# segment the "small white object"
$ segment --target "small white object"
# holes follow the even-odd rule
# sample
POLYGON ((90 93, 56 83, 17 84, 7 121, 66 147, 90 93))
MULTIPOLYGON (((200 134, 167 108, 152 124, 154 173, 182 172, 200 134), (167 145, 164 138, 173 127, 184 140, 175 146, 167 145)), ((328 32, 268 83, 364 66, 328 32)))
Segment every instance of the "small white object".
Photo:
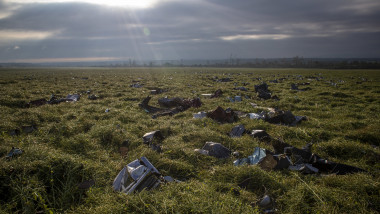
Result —
POLYGON ((257 119, 257 120, 261 119, 265 119, 265 116, 262 114, 252 113, 250 113, 248 114, 250 119, 257 119))
POLYGON ((235 98, 235 102, 241 102, 242 101, 242 97, 240 96, 235 96, 234 100, 235 98))
POLYGON ((207 116, 206 112, 197 112, 199 113, 194 113, 193 116, 193 118, 199 119, 203 118, 207 116))
POLYGON ((206 98, 211 98, 212 94, 202 94, 200 95, 206 98))

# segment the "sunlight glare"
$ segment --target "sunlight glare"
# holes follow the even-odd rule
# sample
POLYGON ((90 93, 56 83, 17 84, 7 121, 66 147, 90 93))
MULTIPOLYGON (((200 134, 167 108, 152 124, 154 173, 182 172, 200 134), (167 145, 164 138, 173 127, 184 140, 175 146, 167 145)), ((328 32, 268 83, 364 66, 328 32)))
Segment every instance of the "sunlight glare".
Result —
POLYGON ((103 5, 116 7, 135 8, 141 9, 146 8, 152 7, 159 0, 7 0, 4 2, 13 3, 61 3, 78 2, 94 4, 98 4, 103 5))

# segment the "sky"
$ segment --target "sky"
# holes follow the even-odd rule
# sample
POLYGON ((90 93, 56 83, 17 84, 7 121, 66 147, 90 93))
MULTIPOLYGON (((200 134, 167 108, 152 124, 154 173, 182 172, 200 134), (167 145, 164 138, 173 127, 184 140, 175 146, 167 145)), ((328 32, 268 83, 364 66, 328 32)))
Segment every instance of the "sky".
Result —
POLYGON ((144 60, 216 59, 241 58, 290 58, 296 56, 326 58, 380 58, 380 0, 374 0, 205 0, 55 0, 0 0, 0 62, 76 62, 85 61, 144 60))

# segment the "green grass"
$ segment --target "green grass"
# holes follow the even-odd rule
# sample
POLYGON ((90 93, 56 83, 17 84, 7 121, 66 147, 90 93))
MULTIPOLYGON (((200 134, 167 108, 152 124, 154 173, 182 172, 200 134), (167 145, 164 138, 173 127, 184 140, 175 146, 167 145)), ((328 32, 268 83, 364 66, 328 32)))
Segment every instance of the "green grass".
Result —
POLYGON ((262 69, 180 68, 44 68, 40 69, 0 69, 0 76, 0 212, 7 213, 63 212, 74 213, 260 213, 259 207, 253 205, 265 194, 275 198, 276 208, 280 213, 377 213, 380 209, 379 165, 380 119, 380 70, 262 69), (304 175, 286 170, 278 171, 265 171, 256 166, 233 167, 233 157, 222 160, 194 153, 194 149, 200 148, 208 141, 219 142, 234 151, 238 151, 244 156, 250 155, 257 146, 272 150, 271 146, 246 135, 240 138, 231 138, 226 134, 237 124, 243 124, 248 130, 264 129, 272 136, 299 147, 311 142, 315 144, 312 151, 330 160, 363 168, 368 172, 340 176, 332 175, 304 175), (112 182, 122 167, 140 156, 146 156, 161 173, 183 181, 164 185, 158 189, 129 195, 120 194, 112 190, 112 182), (232 124, 220 124, 208 118, 197 120, 192 118, 192 113, 211 110, 219 106, 245 112, 259 112, 250 103, 292 111, 293 115, 304 115, 309 119, 294 127, 281 126, 244 118, 232 124), (150 104, 158 106, 156 101, 164 96, 189 98, 200 97, 203 104, 199 109, 192 108, 178 114, 154 119, 137 105, 150 93, 149 87, 159 87, 169 90, 159 95, 153 95, 150 104), (62 98, 71 93, 81 93, 83 97, 78 102, 25 108, 25 104, 32 100, 43 98, 48 99, 52 93, 62 98), (166 139, 162 142, 163 152, 158 154, 142 143, 142 135, 153 130, 161 130, 166 139), (258 77, 267 82, 271 91, 279 97, 280 101, 256 99, 254 85, 259 84, 258 77), (38 130, 31 133, 22 133, 17 136, 9 136, 8 131, 31 125, 37 126, 38 130), (4 159, 12 146, 24 149, 23 154, 10 160, 4 159), (224 96, 214 99, 205 99, 199 95, 212 92, 221 88, 224 96), (95 180, 96 185, 88 190, 77 189, 78 183, 90 179, 95 180), (291 91, 290 84, 311 82, 298 88, 312 87, 309 91, 291 91), (119 148, 125 140, 129 141, 127 156, 119 154, 119 148), (233 78, 233 82, 220 83, 211 80, 214 76, 233 78), (232 103, 225 98, 242 94, 244 102, 232 103), (236 86, 243 86, 243 82, 249 83, 247 92, 232 90, 236 86), (96 100, 87 100, 87 89, 101 98, 96 100), (133 80, 138 80, 145 86, 141 88, 130 88, 133 80), (321 81, 309 80, 308 76, 323 77, 321 81), (287 78, 277 83, 269 83, 269 80, 283 78, 287 78), (361 76, 369 80, 360 85, 361 76), (337 83, 337 87, 331 85, 328 81, 337 83), (245 94, 252 99, 244 99, 245 94))

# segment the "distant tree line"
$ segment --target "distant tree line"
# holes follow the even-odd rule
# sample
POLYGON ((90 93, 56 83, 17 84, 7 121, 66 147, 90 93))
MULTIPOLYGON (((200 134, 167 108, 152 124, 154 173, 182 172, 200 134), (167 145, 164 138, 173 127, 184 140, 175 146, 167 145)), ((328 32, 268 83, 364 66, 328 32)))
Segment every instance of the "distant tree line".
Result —
POLYGON ((186 60, 182 59, 178 60, 171 60, 141 61, 137 61, 133 59, 129 59, 128 61, 114 62, 80 62, 42 63, 0 63, 0 67, 65 67, 69 66, 86 67, 202 67, 241 68, 311 68, 334 69, 380 69, 380 58, 306 58, 298 56, 291 58, 287 58, 247 59, 234 57, 231 53, 230 59, 220 60, 186 60))

